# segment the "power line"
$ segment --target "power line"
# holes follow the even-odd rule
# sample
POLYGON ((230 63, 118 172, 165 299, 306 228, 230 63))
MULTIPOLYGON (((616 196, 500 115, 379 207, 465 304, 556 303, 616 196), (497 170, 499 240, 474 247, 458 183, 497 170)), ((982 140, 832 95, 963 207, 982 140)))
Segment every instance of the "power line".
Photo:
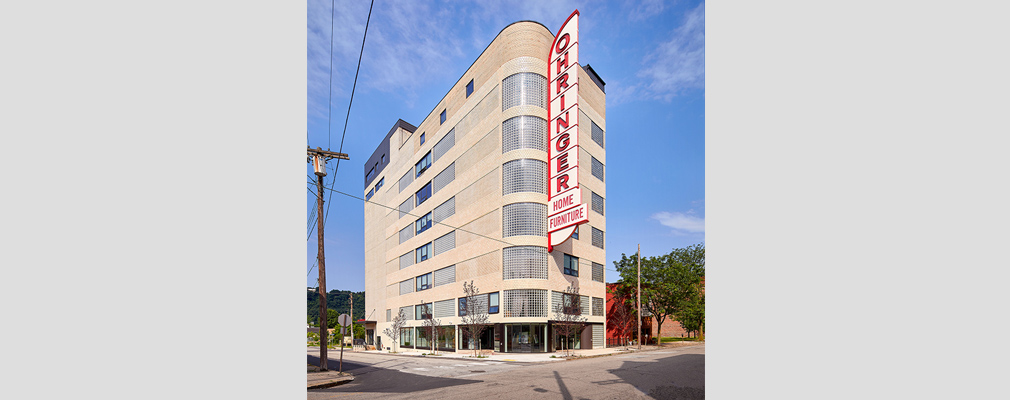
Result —
MULTIPOLYGON (((342 134, 340 145, 338 152, 342 153, 342 148, 344 143, 349 115, 353 102, 353 98, 360 69, 364 46, 367 36, 367 32, 370 21, 370 18, 374 4, 374 0, 372 0, 371 3, 367 19, 360 52, 350 98, 342 134)), ((331 184, 331 191, 335 184, 337 172, 339 167, 340 159, 338 158, 334 168, 333 177, 331 184)), ((323 219, 323 225, 328 220, 328 216, 330 204, 327 204, 323 219)), ((331 19, 331 50, 332 48, 332 17, 331 19)), ((327 199, 328 203, 332 198, 332 191, 327 199)), ((332 49, 331 51, 331 66, 332 64, 332 49)), ((332 82, 330 91, 332 91, 332 82)), ((329 147, 329 140, 328 142, 328 149, 329 147)))
MULTIPOLYGON (((503 240, 468 231, 461 228, 452 226, 441 222, 433 222, 436 224, 442 225, 457 230, 506 244, 512 246, 520 246, 520 245, 504 241, 503 240)), ((369 203, 393 210, 398 210, 397 208, 391 207, 365 199, 333 189, 327 189, 334 192, 369 203)), ((420 216, 407 212, 399 211, 402 213, 413 217, 420 218, 420 216)))

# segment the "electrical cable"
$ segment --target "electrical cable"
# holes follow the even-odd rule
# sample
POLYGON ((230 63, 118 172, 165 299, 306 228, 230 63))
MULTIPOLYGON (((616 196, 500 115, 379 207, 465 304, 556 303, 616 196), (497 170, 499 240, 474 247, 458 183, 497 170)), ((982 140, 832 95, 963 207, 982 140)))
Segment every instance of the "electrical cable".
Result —
MULTIPOLYGON (((353 103, 353 99, 356 87, 356 83, 359 75, 364 46, 366 41, 368 27, 370 22, 370 18, 374 4, 374 0, 372 0, 371 3, 368 16, 366 20, 366 24, 354 80, 350 97, 349 104, 345 118, 345 123, 343 128, 340 146, 337 152, 342 153, 342 149, 344 142, 349 116, 353 103)), ((338 158, 333 171, 333 179, 331 183, 331 191, 334 186, 335 188, 336 175, 339 167, 340 159, 338 158)), ((324 227, 328 217, 330 204, 327 204, 323 219, 324 227)), ((327 200, 328 203, 332 198, 332 191, 327 200)), ((332 47, 332 36, 331 38, 331 49, 332 47)), ((331 28, 331 37, 332 35, 332 26, 331 28)), ((331 64, 332 62, 332 53, 331 55, 331 64)), ((332 24, 332 16, 331 18, 331 26, 332 24)))

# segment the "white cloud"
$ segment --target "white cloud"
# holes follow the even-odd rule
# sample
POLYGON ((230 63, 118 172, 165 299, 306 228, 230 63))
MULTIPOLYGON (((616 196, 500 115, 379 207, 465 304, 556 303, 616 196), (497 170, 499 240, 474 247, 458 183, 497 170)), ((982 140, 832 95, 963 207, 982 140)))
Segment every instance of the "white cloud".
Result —
POLYGON ((669 101, 683 90, 697 88, 704 89, 705 79, 705 3, 701 4, 686 14, 682 25, 673 31, 671 39, 659 45, 656 50, 645 57, 643 62, 647 67, 638 72, 637 76, 645 81, 641 87, 642 94, 651 98, 669 101))
POLYGON ((660 212, 652 215, 651 218, 656 220, 663 225, 674 229, 674 233, 705 233, 705 223, 704 219, 691 215, 695 213, 691 209, 687 213, 673 212, 660 212))
MULTIPOLYGON (((665 7, 663 0, 646 0, 637 2, 637 7, 629 11, 629 19, 632 21, 642 21, 662 12, 665 7)), ((636 2, 633 1, 625 1, 625 8, 629 7, 636 2)))

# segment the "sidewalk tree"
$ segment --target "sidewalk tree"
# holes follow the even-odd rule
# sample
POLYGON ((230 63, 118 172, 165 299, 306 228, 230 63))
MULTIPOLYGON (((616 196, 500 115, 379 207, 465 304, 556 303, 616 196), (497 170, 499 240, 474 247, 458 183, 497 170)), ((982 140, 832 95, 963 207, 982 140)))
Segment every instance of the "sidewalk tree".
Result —
MULTIPOLYGON (((641 261, 641 285, 642 309, 650 313, 656 318, 657 328, 657 344, 662 342, 662 325, 668 317, 682 315, 690 308, 696 309, 704 275, 704 244, 697 244, 682 248, 675 248, 669 254, 653 257, 643 257, 641 261)), ((635 286, 637 277, 637 259, 635 255, 628 257, 622 253, 621 260, 613 262, 621 277, 621 284, 627 286, 635 286)))
POLYGON ((405 324, 406 316, 401 308, 396 317, 393 318, 391 322, 391 326, 384 329, 383 332, 384 335, 391 338, 393 343, 393 352, 396 352, 398 348, 399 340, 401 329, 405 324))
POLYGON ((432 308, 429 304, 433 303, 424 303, 422 299, 422 306, 421 304, 422 311, 423 325, 429 334, 428 339, 432 354, 437 354, 437 335, 442 321, 433 318, 433 312, 432 308))
POLYGON ((553 323, 555 334, 562 338, 561 343, 566 356, 570 354, 570 349, 568 343, 572 336, 581 333, 587 318, 582 315, 581 297, 577 286, 572 285, 567 288, 562 295, 560 302, 555 303, 553 311, 555 322, 553 323))
POLYGON ((460 325, 464 332, 470 348, 474 350, 474 357, 479 357, 480 338, 489 323, 489 319, 487 299, 487 295, 481 295, 479 289, 471 282, 464 282, 464 297, 461 299, 463 304, 459 304, 459 313, 461 317, 461 323, 460 325))

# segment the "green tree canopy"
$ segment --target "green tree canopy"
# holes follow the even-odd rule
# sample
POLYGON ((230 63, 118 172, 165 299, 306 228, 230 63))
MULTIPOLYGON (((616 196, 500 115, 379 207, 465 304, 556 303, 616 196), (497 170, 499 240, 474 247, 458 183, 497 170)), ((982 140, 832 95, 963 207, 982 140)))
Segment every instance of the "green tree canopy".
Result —
MULTIPOLYGON (((702 282, 704 275, 704 244, 697 244, 682 248, 675 248, 668 254, 652 257, 642 257, 641 264, 642 309, 652 314, 655 318, 660 332, 664 321, 670 316, 686 315, 687 309, 698 310, 698 299, 702 292, 702 282)), ((637 286, 638 262, 637 254, 629 257, 622 253, 621 260, 614 262, 615 268, 621 274, 621 279, 618 283, 622 291, 633 290, 637 286)))

